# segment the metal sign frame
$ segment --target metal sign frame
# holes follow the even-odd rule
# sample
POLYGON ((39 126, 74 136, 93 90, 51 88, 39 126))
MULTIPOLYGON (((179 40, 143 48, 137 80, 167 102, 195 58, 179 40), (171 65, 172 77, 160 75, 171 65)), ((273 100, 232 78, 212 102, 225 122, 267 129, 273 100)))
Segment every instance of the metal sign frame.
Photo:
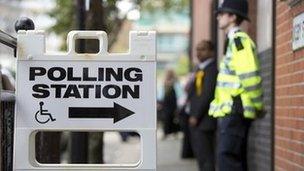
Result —
POLYGON ((107 34, 102 31, 73 31, 68 34, 68 52, 62 53, 51 53, 45 51, 45 36, 43 31, 19 31, 17 39, 17 76, 15 120, 14 165, 14 170, 18 171, 27 170, 43 170, 47 171, 70 170, 111 170, 115 171, 126 170, 138 170, 149 171, 156 170, 156 33, 152 31, 131 31, 129 35, 129 53, 108 53, 108 47, 107 34), (141 151, 141 160, 135 164, 44 164, 38 163, 35 157, 35 136, 38 131, 135 131, 140 135, 141 151), (76 39, 99 39, 100 51, 95 54, 79 54, 75 52, 75 43, 76 39), (77 92, 82 84, 81 96, 77 92), (65 92, 57 93, 64 88, 65 92), (51 87, 56 88, 51 91, 51 87))

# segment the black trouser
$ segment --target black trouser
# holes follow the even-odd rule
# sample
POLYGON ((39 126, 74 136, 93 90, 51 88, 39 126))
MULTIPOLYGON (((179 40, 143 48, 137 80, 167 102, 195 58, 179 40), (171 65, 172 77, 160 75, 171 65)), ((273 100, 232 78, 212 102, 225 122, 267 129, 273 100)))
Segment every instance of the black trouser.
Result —
POLYGON ((193 151, 198 163, 200 171, 214 171, 215 169, 215 131, 205 131, 200 129, 196 127, 191 127, 190 126, 192 147, 193 151))
POLYGON ((182 145, 181 154, 181 158, 192 158, 194 157, 193 150, 191 144, 190 127, 188 123, 189 115, 184 112, 186 111, 182 111, 180 114, 180 125, 182 129, 184 136, 183 135, 182 145))
POLYGON ((218 160, 217 160, 219 171, 247 171, 247 138, 250 125, 252 120, 250 119, 245 119, 243 116, 243 112, 241 104, 239 99, 236 99, 232 108, 232 113, 224 117, 219 120, 219 131, 218 156, 218 160))

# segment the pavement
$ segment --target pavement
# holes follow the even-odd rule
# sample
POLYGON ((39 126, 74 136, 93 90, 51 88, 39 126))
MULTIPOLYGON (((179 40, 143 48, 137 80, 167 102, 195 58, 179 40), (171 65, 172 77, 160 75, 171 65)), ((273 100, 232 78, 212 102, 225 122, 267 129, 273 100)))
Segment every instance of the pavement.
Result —
POLYGON ((177 137, 170 137, 170 136, 166 139, 165 140, 161 140, 161 138, 158 138, 158 144, 157 153, 158 151, 157 159, 158 163, 157 164, 157 171, 198 171, 197 165, 194 159, 181 159, 180 156, 182 155, 180 155, 182 144, 181 145, 182 139, 182 135, 180 135, 176 138, 177 137))
MULTIPOLYGON (((197 165, 194 159, 181 159, 180 157, 182 134, 178 134, 177 136, 170 136, 164 140, 160 137, 162 137, 161 131, 158 131, 158 135, 157 154, 157 171, 198 171, 197 165)), ((105 134, 104 141, 104 158, 106 163, 111 164, 124 164, 137 163, 140 158, 140 144, 139 139, 135 137, 131 137, 127 142, 122 142, 120 136, 117 132, 110 132, 105 134)))

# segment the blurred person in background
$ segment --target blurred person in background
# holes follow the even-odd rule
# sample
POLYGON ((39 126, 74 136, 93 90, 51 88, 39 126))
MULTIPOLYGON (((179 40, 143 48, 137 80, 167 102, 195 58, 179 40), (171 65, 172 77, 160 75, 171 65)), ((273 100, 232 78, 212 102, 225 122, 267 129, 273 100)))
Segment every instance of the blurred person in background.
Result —
POLYGON ((247 171, 247 141, 249 129, 252 121, 262 113, 263 109, 263 102, 262 79, 260 75, 260 67, 255 45, 251 38, 243 31, 240 28, 241 23, 245 20, 249 20, 248 15, 248 2, 245 0, 225 0, 217 11, 218 27, 226 33, 225 50, 223 59, 220 64, 220 67, 215 94, 215 98, 212 102, 210 106, 209 114, 219 119, 219 132, 218 151, 217 162, 219 171, 247 171))
POLYGON ((183 133, 182 145, 181 154, 181 158, 185 159, 190 158, 194 158, 190 134, 189 117, 190 117, 189 110, 189 104, 188 106, 189 101, 190 87, 192 81, 193 83, 194 77, 194 73, 189 73, 187 77, 187 80, 184 88, 184 92, 186 95, 186 97, 183 102, 181 107, 178 112, 180 126, 183 133))
POLYGON ((215 171, 215 155, 216 119, 208 115, 209 106, 214 97, 214 93, 216 85, 217 72, 217 63, 215 59, 214 52, 214 46, 211 41, 203 40, 198 43, 196 49, 197 53, 197 57, 199 62, 194 71, 194 75, 189 85, 188 105, 190 117, 189 118, 190 131, 192 147, 195 156, 198 162, 199 167, 200 171, 215 171))
POLYGON ((164 83, 164 96, 162 101, 158 104, 158 108, 160 108, 161 114, 161 118, 163 126, 163 130, 164 134, 163 139, 165 139, 169 134, 178 132, 178 125, 176 122, 177 99, 177 97, 176 92, 174 86, 176 81, 176 77, 175 73, 172 69, 168 69, 165 74, 164 83))

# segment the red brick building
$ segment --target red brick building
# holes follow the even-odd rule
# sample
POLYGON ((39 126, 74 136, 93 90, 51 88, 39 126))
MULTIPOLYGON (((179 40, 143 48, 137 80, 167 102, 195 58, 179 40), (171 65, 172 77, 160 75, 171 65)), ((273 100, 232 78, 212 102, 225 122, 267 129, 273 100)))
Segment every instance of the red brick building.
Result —
MULTIPOLYGON (((248 147, 248 161, 250 170, 266 171, 275 170, 284 170, 288 171, 299 170, 304 170, 304 68, 304 47, 304 29, 304 0, 248 0, 249 4, 249 15, 251 19, 251 23, 244 23, 242 27, 246 30, 255 41, 257 45, 258 53, 261 63, 263 81, 264 97, 264 102, 267 113, 264 118, 255 120, 251 128, 248 147), (293 35, 296 31, 300 37, 298 49, 293 48, 293 35), (298 17, 301 24, 298 30, 294 29, 294 18, 303 13, 303 17, 298 17)), ((195 62, 195 53, 194 48, 198 41, 203 39, 212 40, 217 46, 217 52, 219 60, 222 56, 223 38, 223 33, 218 30, 213 12, 223 0, 192 0, 192 48, 192 57, 195 62)))
POLYGON ((304 2, 299 0, 287 1, 276 1, 276 15, 275 22, 276 20, 275 57, 275 125, 275 170, 304 170, 304 110, 303 106, 304 102, 304 49, 293 50, 292 46, 293 42, 293 33, 297 30, 294 30, 293 23, 294 18, 304 13, 304 2))

